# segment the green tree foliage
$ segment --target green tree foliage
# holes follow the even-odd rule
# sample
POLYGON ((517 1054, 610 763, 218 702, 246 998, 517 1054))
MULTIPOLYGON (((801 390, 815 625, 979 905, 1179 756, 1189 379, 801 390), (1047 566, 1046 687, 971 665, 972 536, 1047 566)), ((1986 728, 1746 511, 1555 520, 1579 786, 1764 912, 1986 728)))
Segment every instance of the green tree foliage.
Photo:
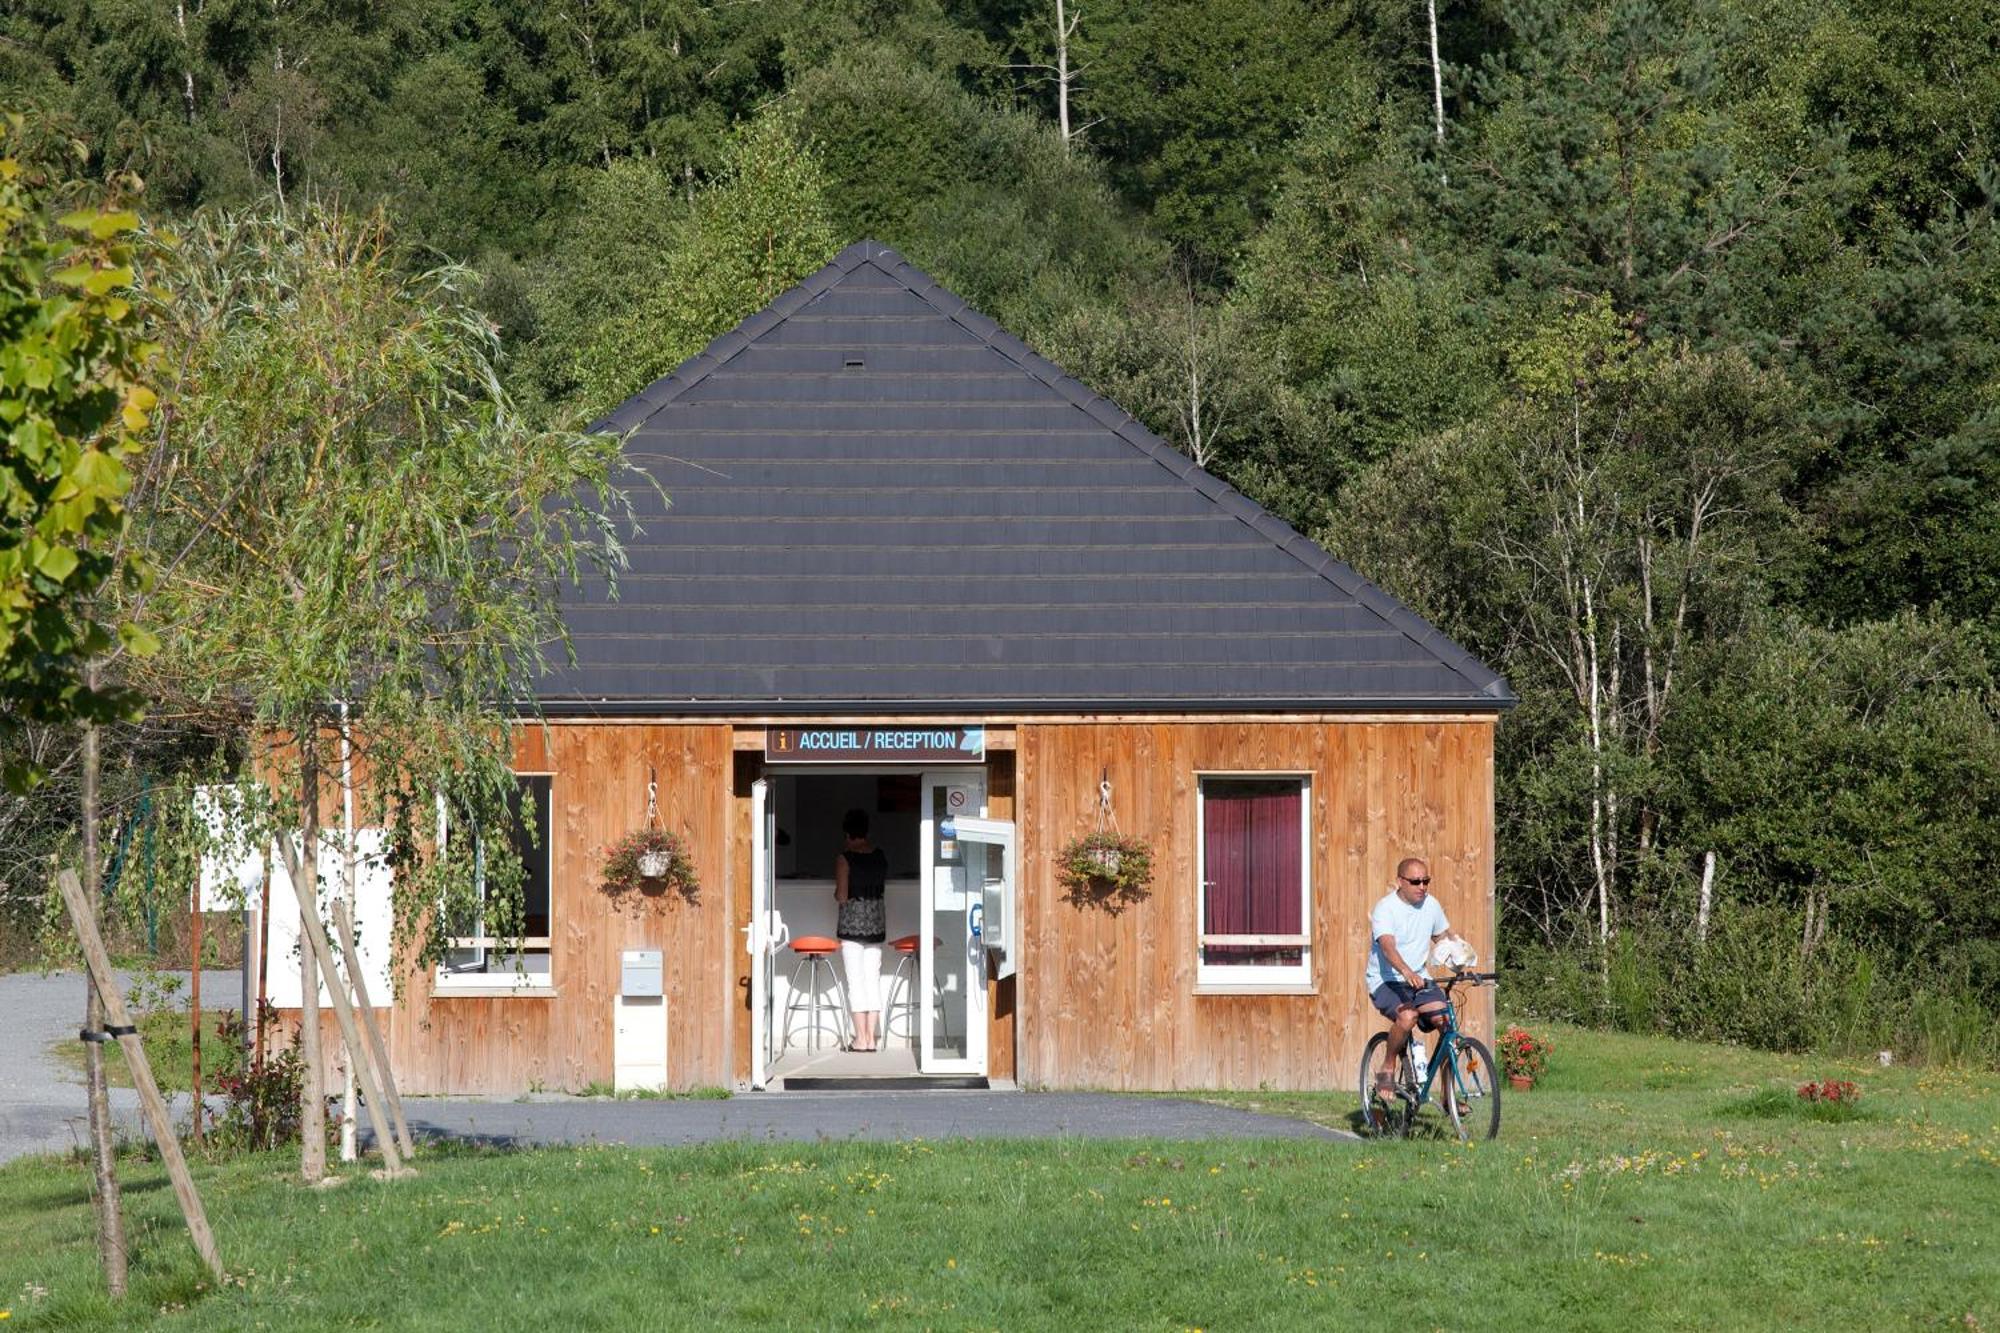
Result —
MULTIPOLYGON (((25 0, 0 16, 0 86, 48 105, 90 146, 89 174, 145 173, 157 206, 380 203, 409 245, 389 260, 408 277, 456 256, 487 276, 454 296, 498 324, 530 417, 569 423, 612 405, 856 238, 885 240, 1237 486, 1344 553, 1508 672, 1524 702, 1499 730, 1500 877, 1507 948, 1572 949, 1599 1014, 1767 1042, 1786 1038, 1737 1014, 1775 950, 1791 960, 1780 992, 1802 1006, 1879 962, 1886 989, 1849 991, 1814 1039, 1895 1041, 1924 1028, 1912 999, 1886 1027, 1852 1017, 1918 992, 1915 964, 1942 939, 1891 928, 1913 897, 1920 840, 1985 865, 1983 787, 1949 758, 1989 754, 2000 627, 2000 244, 1997 234, 2000 15, 1947 0, 1486 0, 1435 5, 1445 133, 1433 123, 1431 6, 1409 0, 1266 4, 1068 0, 1071 137, 1057 133, 1050 0, 777 0, 719 7, 666 0, 438 6, 25 0), (1691 877, 1711 849, 1720 867, 1708 942, 1690 946, 1691 877), (1899 677, 1903 658, 1949 664, 1899 677)), ((1950 929, 1990 940, 1992 890, 1975 886, 1950 929)))
POLYGON ((29 127, 22 116, 10 115, 0 127, 0 430, 0 682, 0 777, 17 790, 38 780, 42 766, 19 741, 23 722, 107 721, 130 713, 138 701, 123 690, 93 688, 85 664, 111 650, 120 638, 138 650, 155 646, 151 633, 118 618, 98 602, 119 576, 136 585, 145 566, 123 557, 131 458, 140 452, 156 396, 149 384, 156 347, 148 340, 133 288, 134 238, 140 220, 116 198, 100 198, 55 217, 63 187, 20 151, 29 127))
MULTIPOLYGON (((1832 438, 1832 447, 1803 481, 1802 496, 1825 534, 1826 563, 1799 599, 1819 613, 1841 620, 1880 618, 1904 607, 1936 603, 1953 616, 1978 622, 1990 651, 2000 635, 2000 356, 2000 235, 1991 198, 1974 210, 1949 209, 1920 233, 1897 225, 1878 260, 1851 249, 1821 271, 1795 361, 1819 389, 1808 408, 1832 438)), ((2000 190, 2000 171, 1987 184, 2000 190)))
POLYGON ((1286 161, 1283 146, 1313 112, 1322 94, 1358 59, 1343 7, 1291 0, 1131 2, 1110 0, 1100 5, 1084 4, 1076 58, 1086 66, 1079 104, 1083 120, 1098 122, 1087 137, 1105 156, 1122 191, 1149 210, 1161 235, 1208 264, 1227 263, 1265 215, 1286 161))
POLYGON ((1116 205, 1096 163, 1063 151, 1059 141, 1028 115, 999 112, 949 79, 886 47, 870 47, 841 56, 799 80, 803 125, 825 166, 825 194, 835 228, 844 239, 870 237, 895 246, 980 308, 1025 336, 1041 339, 1080 311, 1111 308, 1110 293, 1133 275, 1164 265, 1163 248, 1137 230, 1116 205))
POLYGON ((613 224, 596 233, 608 249, 634 261, 631 269, 606 268, 602 253, 590 257, 600 275, 619 274, 618 286, 602 289, 603 303, 580 304, 576 287, 542 287, 550 313, 567 317, 567 327, 589 318, 589 328, 578 330, 569 372, 585 418, 602 413, 659 376, 829 260, 839 247, 829 221, 819 162, 786 115, 774 112, 749 123, 732 142, 721 177, 694 200, 681 223, 662 236, 647 209, 671 209, 671 183, 645 165, 613 166, 603 191, 632 191, 613 224), (653 237, 660 244, 650 257, 639 253, 653 237))
POLYGON ((1282 370, 1284 455, 1291 471, 1323 497, 1335 495, 1348 477, 1401 444, 1459 423, 1491 398, 1501 371, 1497 347, 1507 329, 1506 314, 1483 308, 1484 276, 1462 250, 1434 245, 1432 203, 1422 177, 1396 167, 1396 143, 1420 132, 1400 105, 1358 89, 1342 108, 1323 111, 1299 137, 1272 218, 1248 248, 1234 296, 1254 333, 1255 357, 1282 370))
MULTIPOLYGON (((413 273, 402 264, 381 219, 307 210, 286 216, 200 214, 156 280, 176 294, 164 335, 172 373, 162 387, 176 405, 144 503, 146 550, 175 563, 156 594, 155 613, 174 629, 138 684, 188 719, 202 719, 250 754, 252 770, 289 793, 270 814, 280 830, 310 829, 316 817, 308 793, 332 760, 336 701, 352 710, 354 739, 372 780, 361 789, 369 819, 395 830, 400 937, 413 958, 432 960, 441 946, 440 920, 471 906, 475 879, 471 839, 456 839, 434 858, 435 806, 443 798, 480 822, 497 825, 513 785, 507 773, 511 701, 529 699, 549 648, 565 641, 554 598, 565 580, 610 577, 616 560, 615 440, 530 427, 497 380, 494 330, 470 303, 472 275, 455 266, 413 273)), ((501 935, 518 919, 518 867, 488 865, 487 922, 501 935)))
POLYGON ((1393 456, 1346 488, 1335 526, 1343 553, 1461 636, 1507 674, 1525 701, 1509 730, 1510 876, 1534 887, 1529 905, 1544 927, 1590 915, 1600 944, 1608 942, 1622 906, 1635 898, 1628 878, 1658 853, 1661 786, 1673 769, 1667 731, 1708 646, 1731 639, 1763 603, 1771 566, 1788 558, 1796 529, 1782 490, 1806 444, 1795 427, 1791 388, 1738 354, 1709 355, 1641 345, 1602 297, 1578 305, 1513 348, 1510 393, 1471 423, 1393 456))
POLYGON ((1850 933, 1895 957, 1919 959, 1994 996, 2000 963, 2000 899, 1980 889, 2000 870, 2000 728, 1995 725, 1994 674, 1969 625, 1908 612, 1893 619, 1827 630, 1788 617, 1762 625, 1738 639, 1682 717, 1673 743, 1691 758, 1675 797, 1684 850, 1713 847, 1736 900, 1797 911, 1811 900, 1813 927, 1798 944, 1808 954, 1829 931, 1850 933))
POLYGON ((1755 327, 1813 224, 1823 218, 1841 177, 1829 157, 1836 146, 1806 138, 1779 163, 1741 151, 1717 66, 1717 47, 1728 39, 1721 14, 1657 0, 1630 0, 1582 9, 1548 0, 1516 0, 1505 8, 1511 41, 1474 70, 1475 123, 1450 141, 1438 165, 1437 198, 1461 235, 1477 238, 1498 296, 1528 310, 1559 292, 1608 293, 1620 311, 1642 319, 1649 332, 1696 339, 1738 338, 1755 327))

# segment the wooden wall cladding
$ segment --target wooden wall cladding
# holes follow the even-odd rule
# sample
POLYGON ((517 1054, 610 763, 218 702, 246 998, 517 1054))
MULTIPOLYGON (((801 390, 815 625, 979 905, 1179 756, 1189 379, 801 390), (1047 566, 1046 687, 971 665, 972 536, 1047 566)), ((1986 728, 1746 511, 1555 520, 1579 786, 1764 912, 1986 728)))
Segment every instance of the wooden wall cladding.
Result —
MULTIPOLYGON (((1451 921, 1489 963, 1493 956, 1493 719, 1478 716, 1460 721, 1387 722, 1023 724, 1017 750, 1024 948, 1018 978, 1018 1077, 1024 1086, 1132 1089, 1233 1088, 1324 1089, 1351 1086, 1366 1039, 1383 1026, 1363 990, 1369 909, 1387 889, 1400 857, 1424 856, 1451 921), (1202 773, 1309 773, 1313 994, 1197 995, 1197 783, 1202 773), (1149 897, 1119 913, 1067 902, 1054 874, 1054 857, 1064 841, 1095 826, 1099 775, 1108 771, 1119 828, 1151 842, 1156 872, 1149 897)), ((1491 1038, 1492 991, 1479 990, 1465 1015, 1472 1032, 1491 1038)))
POLYGON ((663 950, 670 1086, 682 1088, 729 1083, 733 969, 732 896, 734 843, 727 775, 731 761, 731 728, 726 725, 523 725, 516 732, 516 770, 552 773, 552 995, 477 997, 434 994, 426 976, 408 974, 389 1029, 399 1085, 410 1092, 508 1094, 535 1088, 575 1091, 613 1078, 613 1003, 619 987, 621 950, 647 948, 663 950), (648 773, 657 773, 659 820, 687 840, 701 886, 698 900, 636 894, 613 900, 598 888, 604 846, 645 822, 648 773))

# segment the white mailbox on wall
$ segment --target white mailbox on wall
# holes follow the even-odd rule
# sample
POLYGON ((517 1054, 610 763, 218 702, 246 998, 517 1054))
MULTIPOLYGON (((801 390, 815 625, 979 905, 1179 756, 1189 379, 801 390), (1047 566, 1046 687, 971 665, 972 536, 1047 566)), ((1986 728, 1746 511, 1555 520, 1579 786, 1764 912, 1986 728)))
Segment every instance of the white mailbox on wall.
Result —
POLYGON ((663 969, 663 956, 660 950, 627 950, 621 954, 621 995, 630 998, 663 997, 662 973, 663 969))
POLYGON ((660 950, 630 950, 622 952, 619 994, 614 1003, 614 1085, 617 1090, 665 1091, 667 1076, 667 1031, 663 981, 663 956, 660 950))

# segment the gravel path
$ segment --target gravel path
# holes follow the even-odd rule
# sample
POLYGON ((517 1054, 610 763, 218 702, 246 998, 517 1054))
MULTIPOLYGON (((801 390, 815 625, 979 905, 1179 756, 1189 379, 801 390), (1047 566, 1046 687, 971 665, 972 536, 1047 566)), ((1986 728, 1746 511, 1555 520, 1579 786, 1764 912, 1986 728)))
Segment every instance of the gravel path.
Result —
MULTIPOLYGON (((87 1105, 81 1075, 56 1060, 48 1048, 59 1041, 74 1040, 83 1022, 87 985, 82 972, 0 974, 0 1162, 29 1154, 66 1151, 87 1141, 87 1105)), ((239 973, 206 971, 203 982, 205 1008, 235 1008, 240 1001, 239 973)), ((140 1133, 136 1094, 127 1088, 110 1090, 114 1114, 128 1133, 140 1133)), ((130 982, 130 973, 119 973, 121 986, 130 982)))

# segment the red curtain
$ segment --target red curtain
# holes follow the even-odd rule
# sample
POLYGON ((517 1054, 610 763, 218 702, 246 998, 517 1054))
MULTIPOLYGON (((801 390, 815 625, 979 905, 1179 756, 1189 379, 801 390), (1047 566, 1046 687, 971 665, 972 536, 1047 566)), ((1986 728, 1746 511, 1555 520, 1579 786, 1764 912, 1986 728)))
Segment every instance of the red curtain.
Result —
MULTIPOLYGON (((1212 780, 1204 783, 1205 912, 1203 934, 1299 934, 1303 928, 1301 839, 1302 785, 1298 781, 1212 780)), ((1301 949, 1251 946, 1205 946, 1204 960, 1211 965, 1266 965, 1299 963, 1301 949)))

